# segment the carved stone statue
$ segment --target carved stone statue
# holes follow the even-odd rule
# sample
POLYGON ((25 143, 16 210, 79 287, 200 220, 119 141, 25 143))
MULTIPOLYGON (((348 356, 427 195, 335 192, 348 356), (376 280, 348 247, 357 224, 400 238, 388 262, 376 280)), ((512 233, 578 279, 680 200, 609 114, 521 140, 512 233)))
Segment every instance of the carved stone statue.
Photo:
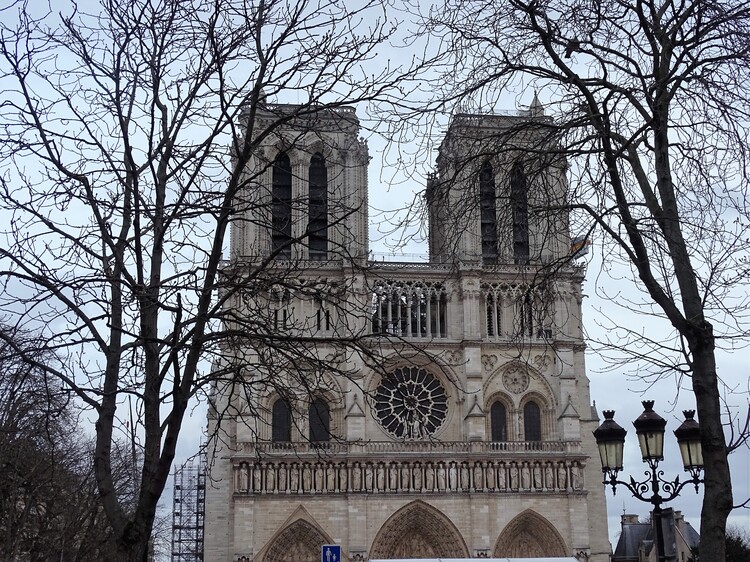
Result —
POLYGON ((302 471, 302 489, 305 493, 311 490, 313 482, 312 477, 312 471, 311 467, 309 463, 304 463, 302 471))
POLYGON ((434 467, 432 463, 428 462, 425 468, 425 489, 431 492, 435 490, 435 476, 434 467))
POLYGON ((422 422, 421 418, 416 411, 412 413, 411 418, 408 423, 407 430, 407 436, 412 439, 420 439, 423 437, 422 426, 422 422))
POLYGON ((389 489, 395 492, 398 488, 398 471, 396 463, 391 463, 389 467, 389 489))
POLYGON ((378 463, 376 471, 377 491, 385 491, 385 478, 386 474, 384 465, 382 463, 378 463))
POLYGON ((523 463, 521 470, 521 485, 524 490, 529 490, 531 487, 531 474, 530 469, 527 463, 523 463))
POLYGON ((446 472, 444 464, 440 461, 437 466, 437 477, 438 489, 443 492, 446 488, 446 472))
POLYGON ((517 490, 519 487, 519 471, 517 465, 514 463, 512 463, 509 469, 509 474, 510 488, 513 490, 517 490))
POLYGON ((321 462, 316 463, 314 472, 315 474, 315 491, 322 492, 320 491, 325 491, 324 472, 324 468, 321 462))
POLYGON ((457 468, 455 462, 451 462, 449 466, 449 486, 452 491, 458 489, 458 473, 457 468))
POLYGON ((543 481, 542 468, 539 463, 535 463, 533 469, 533 484, 534 488, 538 489, 542 489, 544 486, 543 481))
POLYGON ((403 463, 401 469, 401 475, 400 490, 409 491, 411 484, 411 471, 408 463, 403 463))
POLYGON ((352 491, 357 492, 361 491, 362 481, 361 468, 359 462, 355 462, 352 468, 352 491))
POLYGON ((273 493, 275 489, 275 466, 271 463, 267 463, 265 470, 265 488, 268 493, 273 493))
MULTIPOLYGON (((497 474, 494 462, 488 462, 486 469, 486 476, 487 488, 490 490, 494 490, 497 485, 497 474)), ((504 489, 504 486, 500 488, 500 489, 504 489)))
POLYGON ((336 473, 336 469, 333 463, 328 463, 326 470, 326 483, 327 491, 330 493, 337 491, 336 473))
POLYGON ((284 493, 282 492, 286 492, 287 488, 288 471, 285 463, 281 463, 279 467, 278 474, 278 491, 284 493))
POLYGON ((545 467, 545 484, 547 488, 551 490, 555 488, 555 482, 553 466, 549 462, 545 467))
POLYGON ((247 463, 241 463, 239 470, 239 477, 238 490, 241 492, 247 492, 249 484, 249 472, 247 463))
POLYGON ((290 470, 290 492, 295 493, 300 491, 299 473, 299 469, 297 463, 292 463, 290 470))
POLYGON ((570 467, 571 479, 571 485, 574 490, 582 490, 582 484, 581 479, 582 481, 581 472, 577 464, 575 464, 570 467))
POLYGON ((557 472, 558 474, 558 486, 560 490, 567 490, 567 472, 566 468, 563 464, 559 464, 557 472))
POLYGON ((471 487, 470 478, 470 474, 467 462, 462 462, 460 469, 460 489, 466 491, 471 487))
POLYGON ((473 486, 475 490, 482 491, 484 488, 484 463, 480 462, 475 462, 473 469, 473 486))
POLYGON ((259 462, 254 464, 253 469, 253 491, 259 493, 262 491, 262 467, 259 462))
POLYGON ((413 478, 413 487, 415 491, 422 491, 422 466, 418 461, 414 466, 412 470, 413 478))
POLYGON ((501 490, 507 490, 512 484, 510 478, 509 471, 509 467, 503 463, 501 463, 498 472, 498 480, 499 486, 501 490))

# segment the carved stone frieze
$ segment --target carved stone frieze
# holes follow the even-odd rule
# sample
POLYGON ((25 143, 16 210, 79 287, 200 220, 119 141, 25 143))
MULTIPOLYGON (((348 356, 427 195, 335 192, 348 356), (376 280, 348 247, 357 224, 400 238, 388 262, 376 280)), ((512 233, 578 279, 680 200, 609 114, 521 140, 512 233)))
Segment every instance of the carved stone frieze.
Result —
POLYGON ((495 355, 482 355, 482 358, 481 358, 484 369, 489 372, 492 371, 497 364, 499 358, 495 355))
POLYGON ((535 356, 533 360, 533 364, 542 372, 546 371, 551 364, 552 364, 553 360, 549 355, 544 354, 540 354, 535 356))
POLYGON ((584 490, 583 465, 580 461, 546 460, 501 461, 489 460, 446 460, 420 461, 367 461, 339 462, 329 461, 239 462, 234 467, 235 494, 302 494, 306 495, 360 493, 402 493, 406 492, 425 493, 500 492, 516 491, 523 492, 567 492, 584 490))
POLYGON ((456 366, 460 364, 462 360, 462 351, 445 351, 445 360, 447 364, 452 366, 456 366))
POLYGON ((502 377, 503 384, 506 389, 515 394, 519 394, 527 390, 530 382, 529 376, 526 370, 517 365, 512 365, 505 370, 502 377))

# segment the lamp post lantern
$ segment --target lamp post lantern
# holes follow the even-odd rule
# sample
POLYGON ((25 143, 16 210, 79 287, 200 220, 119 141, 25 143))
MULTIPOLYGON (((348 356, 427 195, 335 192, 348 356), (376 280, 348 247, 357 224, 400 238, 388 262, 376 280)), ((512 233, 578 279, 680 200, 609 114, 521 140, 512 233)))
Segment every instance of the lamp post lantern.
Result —
POLYGON ((623 467, 623 453, 626 431, 614 421, 614 411, 608 410, 603 412, 605 420, 593 433, 597 443, 602 464, 605 485, 611 485, 614 494, 618 485, 625 486, 636 499, 653 504, 653 516, 656 533, 657 554, 659 562, 666 562, 666 558, 662 520, 662 504, 670 501, 677 497, 686 485, 693 484, 697 493, 703 480, 700 476, 703 469, 703 462, 699 423, 693 419, 695 412, 691 410, 684 411, 685 420, 674 433, 679 445, 685 471, 690 474, 690 478, 680 483, 679 475, 673 480, 663 479, 664 471, 659 469, 659 464, 663 459, 663 449, 666 421, 653 410, 654 401, 643 401, 644 411, 633 423, 638 437, 643 462, 647 463, 646 479, 639 482, 631 477, 629 482, 619 480, 617 476, 623 467))

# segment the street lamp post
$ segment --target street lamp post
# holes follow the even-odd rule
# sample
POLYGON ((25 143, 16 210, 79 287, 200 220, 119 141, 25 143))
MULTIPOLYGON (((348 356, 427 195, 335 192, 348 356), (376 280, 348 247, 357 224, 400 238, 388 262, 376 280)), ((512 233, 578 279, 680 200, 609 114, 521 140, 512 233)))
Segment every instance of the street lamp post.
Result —
POLYGON ((657 555, 659 562, 666 562, 666 557, 662 524, 662 504, 670 501, 677 497, 686 485, 693 484, 697 493, 703 480, 700 476, 703 464, 699 425, 694 419, 695 412, 691 410, 684 411, 685 420, 674 433, 679 445, 685 471, 690 474, 690 479, 680 482, 679 475, 673 480, 663 479, 664 471, 659 469, 659 462, 663 460, 663 448, 666 420, 653 411, 653 401, 643 401, 644 411, 633 423, 638 437, 643 461, 647 463, 649 469, 644 473, 647 478, 640 482, 631 477, 629 483, 616 478, 623 467, 623 453, 626 431, 614 421, 614 411, 608 410, 603 412, 605 420, 594 432, 601 459, 605 485, 611 485, 614 494, 618 485, 626 487, 636 499, 652 504, 656 536, 657 555))

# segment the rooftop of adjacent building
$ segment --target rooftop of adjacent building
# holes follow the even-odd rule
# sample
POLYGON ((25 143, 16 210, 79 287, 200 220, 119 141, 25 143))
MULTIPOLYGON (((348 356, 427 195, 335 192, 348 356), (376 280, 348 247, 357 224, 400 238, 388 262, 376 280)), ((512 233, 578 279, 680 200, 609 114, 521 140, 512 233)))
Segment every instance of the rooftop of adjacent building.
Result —
MULTIPOLYGON (((654 530, 651 521, 640 521, 638 514, 622 514, 621 519, 621 533, 612 558, 613 562, 640 561, 639 553, 643 548, 646 555, 650 552, 654 542, 654 530)), ((697 546, 700 540, 700 535, 684 518, 680 511, 674 511, 675 527, 675 532, 681 536, 683 544, 690 548, 697 546)))

